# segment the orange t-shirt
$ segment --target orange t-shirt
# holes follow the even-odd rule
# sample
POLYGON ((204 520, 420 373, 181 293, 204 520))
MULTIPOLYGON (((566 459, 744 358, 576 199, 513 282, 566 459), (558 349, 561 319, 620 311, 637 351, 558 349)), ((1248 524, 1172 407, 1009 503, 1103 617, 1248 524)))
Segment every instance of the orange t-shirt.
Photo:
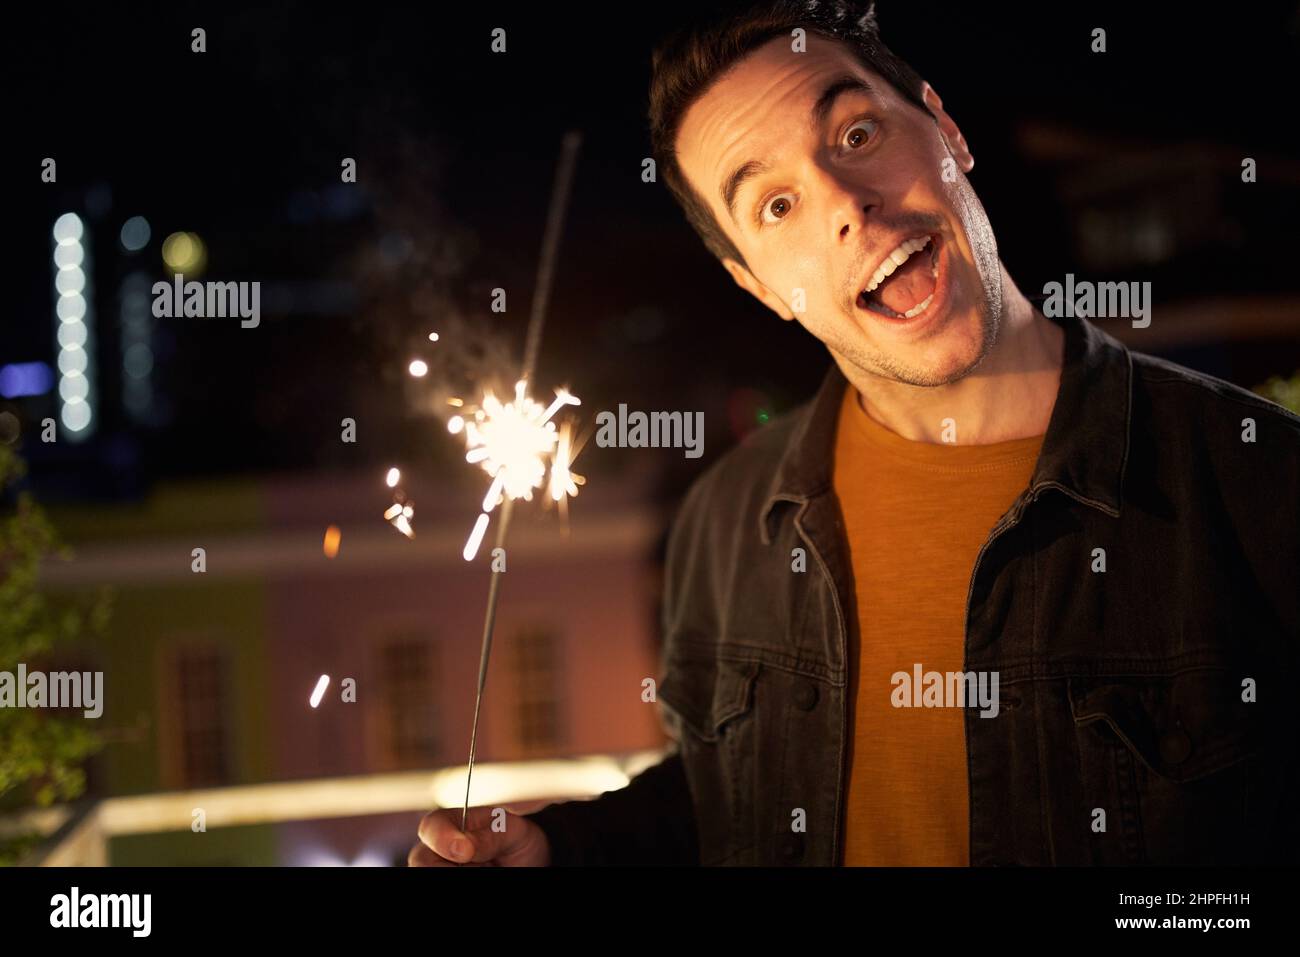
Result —
POLYGON ((968 776, 963 707, 894 707, 899 673, 963 672, 967 596, 974 563, 991 530, 1029 483, 1043 436, 982 445, 937 444, 907 440, 871 419, 860 406, 855 388, 846 388, 837 429, 833 481, 843 514, 852 563, 860 628, 860 646, 850 649, 850 760, 846 802, 845 865, 965 866, 969 864, 968 776))

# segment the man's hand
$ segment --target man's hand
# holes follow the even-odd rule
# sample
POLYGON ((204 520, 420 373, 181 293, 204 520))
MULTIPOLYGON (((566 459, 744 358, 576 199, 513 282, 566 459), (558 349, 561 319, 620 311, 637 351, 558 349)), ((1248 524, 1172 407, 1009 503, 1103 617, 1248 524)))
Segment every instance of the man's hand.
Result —
POLYGON ((551 858, 549 842, 543 830, 529 819, 501 809, 505 816, 505 830, 493 831, 492 825, 496 808, 484 806, 469 808, 465 834, 460 829, 461 809, 441 809, 430 812, 423 817, 418 828, 419 843, 414 846, 408 856, 408 866, 549 866, 551 858))

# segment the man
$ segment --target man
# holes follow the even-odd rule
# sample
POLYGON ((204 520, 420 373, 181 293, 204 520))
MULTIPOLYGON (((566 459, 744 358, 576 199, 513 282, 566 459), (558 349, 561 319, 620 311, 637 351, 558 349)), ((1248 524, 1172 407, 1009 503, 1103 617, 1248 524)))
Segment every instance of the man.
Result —
POLYGON ((993 231, 967 177, 974 156, 936 92, 880 43, 872 13, 768 2, 670 39, 655 55, 650 117, 659 167, 698 233, 741 288, 824 342, 834 362, 817 397, 727 453, 688 493, 669 540, 659 696, 676 742, 671 756, 620 790, 510 818, 503 834, 490 830, 490 808, 475 809, 464 836, 452 811, 423 819, 411 864, 659 863, 945 865, 1208 864, 1297 859, 1295 715, 1285 707, 1297 646, 1297 490, 1300 419, 1227 383, 1127 350, 1091 322, 1046 319, 1017 288, 999 259, 993 231))

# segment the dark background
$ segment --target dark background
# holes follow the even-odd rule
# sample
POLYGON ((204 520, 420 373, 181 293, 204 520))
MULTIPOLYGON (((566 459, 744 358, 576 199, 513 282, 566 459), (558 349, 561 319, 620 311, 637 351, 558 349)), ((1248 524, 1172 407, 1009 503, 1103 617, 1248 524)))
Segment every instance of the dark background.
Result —
MULTIPOLYGON (((337 9, 287 2, 266 7, 48 6, 8 35, 6 285, 0 363, 55 360, 50 225, 69 209, 86 218, 93 242, 100 394, 95 435, 84 443, 23 444, 46 498, 135 499, 160 478, 452 459, 450 443, 434 443, 405 369, 412 356, 428 353, 427 332, 462 320, 470 338, 497 336, 519 357, 560 138, 570 128, 584 135, 551 301, 538 381, 570 383, 588 408, 704 409, 710 432, 704 459, 676 461, 661 490, 668 498, 740 434, 810 395, 829 361, 822 346, 795 324, 780 322, 735 286, 692 233, 663 185, 641 182, 650 46, 682 13, 672 5, 349 5, 337 9), (115 305, 120 279, 133 268, 164 278, 159 244, 176 230, 197 231, 208 247, 207 279, 264 281, 262 327, 245 331, 233 320, 158 320, 153 330, 155 399, 146 415, 130 416, 117 398, 123 385, 115 305), (153 239, 131 258, 116 243, 122 221, 137 214, 149 219, 153 239), (488 312, 489 290, 500 285, 511 297, 505 317, 488 312), (359 420, 357 445, 339 443, 341 416, 359 420), (357 158, 358 184, 339 183, 342 157, 357 158), (490 53, 490 30, 507 28, 508 54, 490 53), (58 159, 57 185, 39 181, 44 156, 58 159), (207 29, 207 53, 190 52, 192 27, 207 29), (269 307, 268 285, 281 289, 280 308, 269 307)), ((1028 294, 1066 273, 1153 282, 1156 307, 1149 349, 1249 387, 1300 367, 1300 318, 1259 329, 1241 315, 1182 338, 1162 307, 1269 297, 1285 311, 1300 290, 1292 229, 1300 204, 1296 109, 1300 16, 1296 4, 1034 6, 1023 10, 884 1, 877 6, 884 40, 935 86, 977 156, 972 181, 990 215, 1010 274, 1028 294), (1145 229, 1164 238, 1129 256, 1124 241, 1145 229), (1258 159, 1259 183, 1240 183, 1243 156, 1258 159), (1109 51, 1090 53, 1090 30, 1105 27, 1109 51)), ((31 432, 57 405, 49 394, 0 401, 31 432)))

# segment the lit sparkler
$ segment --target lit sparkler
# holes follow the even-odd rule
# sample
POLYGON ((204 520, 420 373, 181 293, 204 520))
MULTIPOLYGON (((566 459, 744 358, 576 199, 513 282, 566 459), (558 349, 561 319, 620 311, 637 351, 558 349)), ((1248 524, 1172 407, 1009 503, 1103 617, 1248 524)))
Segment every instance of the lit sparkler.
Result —
MULTIPOLYGON (((467 562, 476 556, 494 512, 500 511, 495 540, 498 548, 504 545, 513 503, 520 499, 531 500, 534 490, 546 487, 546 494, 563 510, 585 480, 570 468, 577 453, 572 437, 572 423, 564 422, 558 428, 553 419, 565 406, 580 406, 580 400, 565 389, 555 389, 555 399, 546 407, 528 395, 528 383, 536 363, 559 239, 581 137, 576 131, 565 134, 543 238, 536 288, 526 335, 522 373, 516 383, 513 401, 503 402, 486 389, 477 407, 455 397, 447 403, 458 411, 446 423, 450 434, 466 436, 466 462, 480 466, 492 479, 462 554, 467 562)), ((476 746, 477 730, 492 641, 501 573, 494 565, 488 596, 469 753, 461 831, 465 831, 476 746)), ((409 538, 414 535, 410 522, 414 511, 399 492, 397 500, 385 513, 385 517, 409 538)), ((408 365, 409 374, 422 379, 428 372, 427 363, 417 358, 408 365)), ((392 469, 386 484, 397 486, 397 469, 392 469)), ((429 342, 438 342, 438 333, 429 334, 429 342)))
MULTIPOLYGON (((522 370, 516 390, 516 405, 530 408, 526 402, 526 386, 536 364, 557 250, 581 137, 576 131, 570 131, 564 137, 543 238, 536 288, 526 336, 522 370)), ((494 567, 488 595, 468 762, 465 797, 460 828, 465 833, 476 747, 478 723, 489 661, 501 575, 498 567, 494 567)), ((566 441, 562 450, 558 435, 553 443, 545 446, 551 467, 551 489, 575 487, 570 470, 572 443, 566 441)), ((532 424, 544 428, 563 404, 578 404, 576 398, 558 389, 555 402, 532 424)), ((514 499, 506 494, 497 531, 498 548, 504 544, 514 499)), ((478 519, 469 542, 480 541, 486 528, 490 505, 495 506, 495 499, 485 499, 485 507, 478 519)), ((489 418, 486 408, 461 418, 467 432, 472 422, 480 432, 489 418)), ((501 461, 514 461, 514 449, 493 447, 483 459, 484 464, 499 452, 501 461)), ((507 480, 517 484, 520 480, 516 474, 502 476, 500 469, 493 473, 493 486, 501 477, 501 490, 505 491, 507 480)), ((522 463, 524 475, 537 477, 536 466, 522 463)), ((535 437, 522 439, 524 445, 535 444, 535 437)), ((528 496, 540 482, 528 485, 528 496)))
POLYGON ((581 405, 580 400, 563 388, 555 389, 555 400, 545 407, 527 395, 527 381, 522 379, 516 383, 514 401, 503 403, 490 392, 485 393, 481 406, 466 415, 455 416, 449 426, 451 432, 464 432, 467 447, 466 462, 480 465, 493 479, 482 502, 481 510, 462 554, 467 562, 475 557, 493 511, 504 500, 532 499, 533 490, 546 485, 552 499, 557 502, 575 494, 583 478, 570 472, 572 455, 571 428, 557 429, 552 419, 563 407, 581 405))

